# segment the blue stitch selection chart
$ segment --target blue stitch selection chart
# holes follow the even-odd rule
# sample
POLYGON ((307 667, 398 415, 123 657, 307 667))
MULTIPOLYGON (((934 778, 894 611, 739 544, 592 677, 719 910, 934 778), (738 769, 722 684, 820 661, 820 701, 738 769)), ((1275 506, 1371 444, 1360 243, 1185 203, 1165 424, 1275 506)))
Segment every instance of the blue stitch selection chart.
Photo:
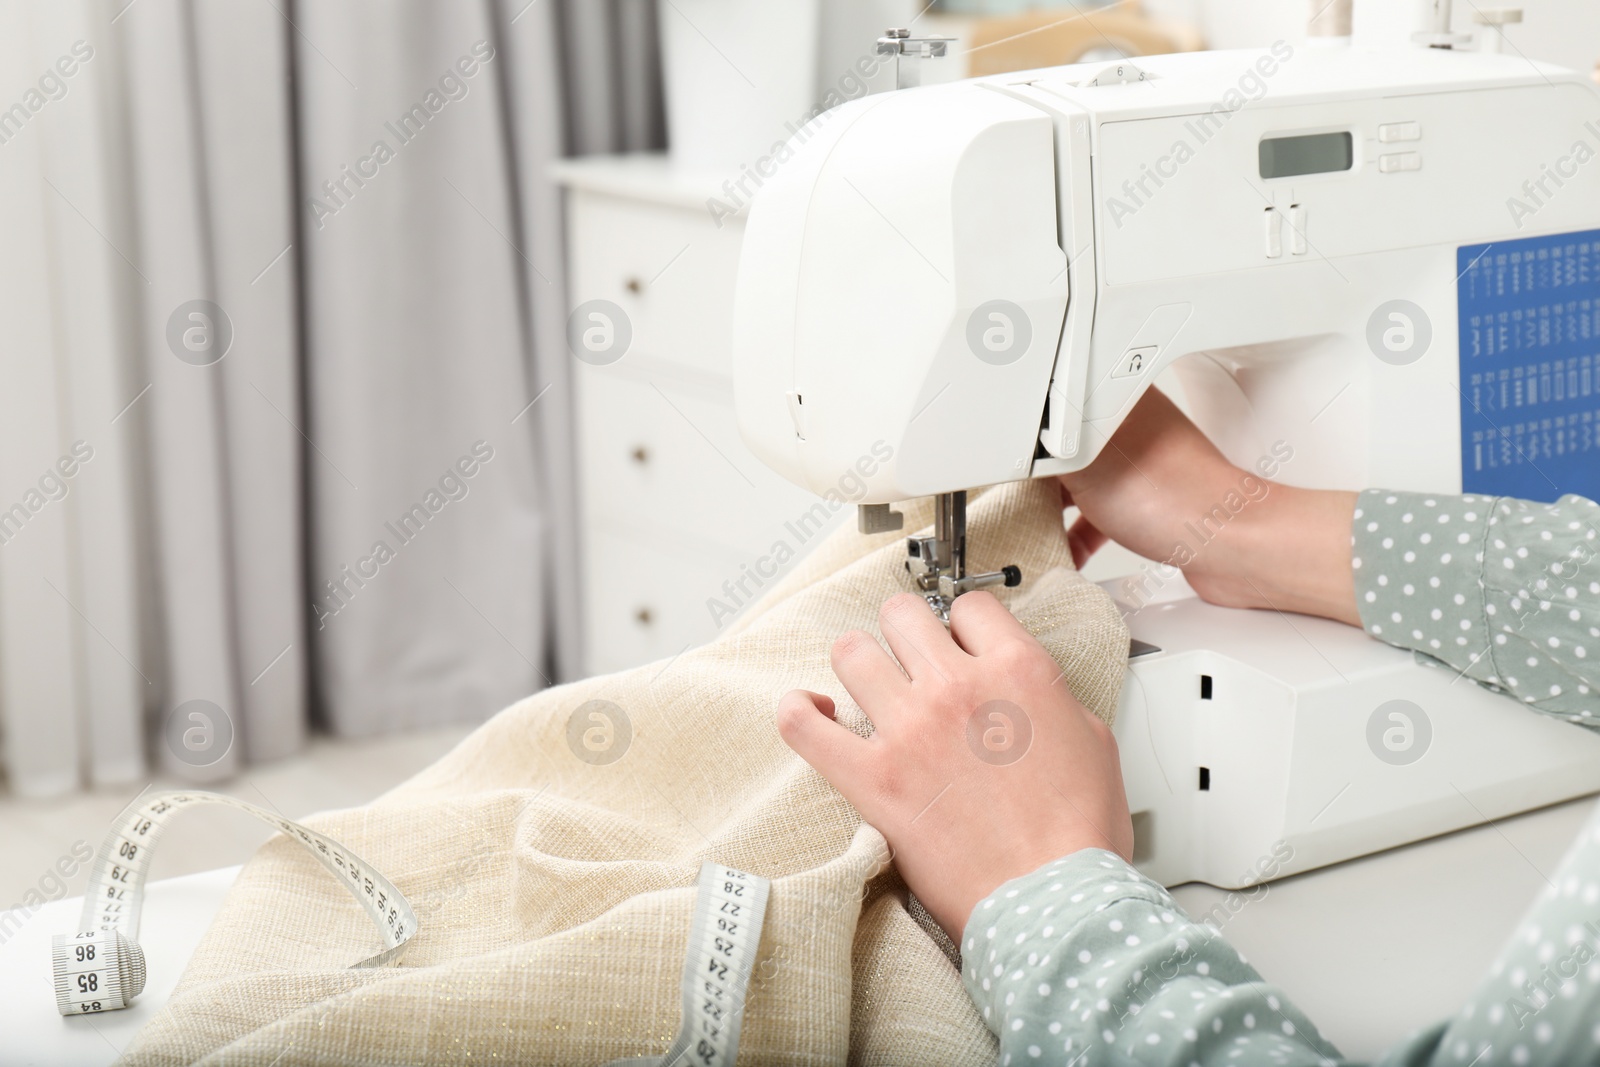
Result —
POLYGON ((1600 229, 1457 249, 1463 491, 1549 501, 1569 492, 1600 498, 1600 229))

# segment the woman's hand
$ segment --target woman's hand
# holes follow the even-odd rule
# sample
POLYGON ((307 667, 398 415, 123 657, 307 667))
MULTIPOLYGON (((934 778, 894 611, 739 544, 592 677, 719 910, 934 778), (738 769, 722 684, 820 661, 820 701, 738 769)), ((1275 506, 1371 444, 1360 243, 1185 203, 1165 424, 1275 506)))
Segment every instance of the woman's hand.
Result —
POLYGON ((1152 388, 1141 398, 1096 459, 1086 469, 1059 477, 1064 503, 1077 505, 1086 520, 1105 536, 1147 558, 1164 562, 1171 554, 1184 522, 1202 514, 1229 489, 1236 489, 1242 473, 1162 393, 1152 388))
POLYGON ((866 631, 846 632, 832 647, 832 665, 839 680, 875 726, 875 734, 864 739, 834 720, 834 702, 821 694, 793 690, 780 701, 776 723, 785 741, 823 775, 890 843, 905 881, 952 940, 959 941, 972 908, 1001 884, 1084 847, 1104 848, 1131 859, 1133 835, 1113 732, 1073 698, 1055 661, 991 594, 979 590, 954 601, 948 632, 920 597, 904 593, 889 600, 880 611, 880 626, 892 656, 866 631))
POLYGON ((1079 566, 1108 538, 1147 558, 1179 567, 1196 593, 1209 602, 1229 607, 1267 608, 1313 614, 1360 626, 1351 567, 1351 525, 1356 493, 1301 489, 1272 482, 1232 464, 1162 393, 1152 388, 1145 393, 1097 458, 1082 471, 1060 476, 1064 505, 1076 505, 1082 514, 1067 535, 1079 566))

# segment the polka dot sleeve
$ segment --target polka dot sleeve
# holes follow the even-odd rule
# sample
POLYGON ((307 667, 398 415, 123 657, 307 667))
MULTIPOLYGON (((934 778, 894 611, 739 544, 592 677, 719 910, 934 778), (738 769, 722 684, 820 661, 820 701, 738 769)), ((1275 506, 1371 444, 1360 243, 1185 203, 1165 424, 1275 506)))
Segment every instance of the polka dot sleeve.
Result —
POLYGON ((1190 921, 1162 887, 1145 878, 1113 853, 1085 849, 1004 885, 975 908, 962 937, 963 978, 969 994, 1000 1043, 1002 1066, 1038 1062, 1088 1067, 1098 1064, 1185 1065, 1193 1063, 1328 1065, 1342 1062, 1338 1053, 1285 997, 1262 979, 1213 927, 1190 921))
POLYGON ((1369 490, 1359 496, 1353 524, 1353 560, 1357 600, 1364 628, 1374 637, 1444 662, 1484 685, 1509 693, 1534 709, 1594 728, 1600 725, 1600 504, 1572 494, 1550 505, 1504 498, 1369 490))
MULTIPOLYGON (((970 996, 999 1041, 1002 1067, 1037 1062, 1080 1067, 1214 1065, 1352 1066, 1278 989, 1265 981, 1213 926, 1191 921, 1165 891, 1109 852, 1084 849, 1001 886, 974 909, 961 938, 963 979, 970 996)), ((1378 1067, 1571 1067, 1600 1064, 1600 812, 1598 808, 1472 995, 1452 1017, 1419 1028, 1377 1060, 1378 1067)))

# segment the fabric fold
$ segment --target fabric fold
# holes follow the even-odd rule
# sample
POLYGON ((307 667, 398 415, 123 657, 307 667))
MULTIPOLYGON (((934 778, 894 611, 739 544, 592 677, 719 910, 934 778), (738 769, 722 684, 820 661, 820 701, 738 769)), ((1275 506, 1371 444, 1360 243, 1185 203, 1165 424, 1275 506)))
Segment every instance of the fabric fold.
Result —
MULTIPOLYGON (((710 858, 771 879, 768 912, 742 1026, 740 1063, 993 1063, 996 1043, 964 992, 960 974, 918 924, 882 837, 778 737, 773 714, 783 692, 800 686, 833 696, 842 721, 868 726, 829 668, 828 647, 847 628, 875 629, 880 604, 907 587, 901 535, 866 536, 847 529, 834 534, 719 640, 670 661, 543 691, 507 708, 430 768, 365 808, 321 815, 308 822, 349 845, 394 880, 419 908, 419 933, 400 967, 370 973, 344 970, 371 948, 365 917, 301 848, 275 839, 245 868, 169 1003, 127 1048, 127 1063, 271 1064, 281 1055, 296 1063, 593 1063, 664 1052, 678 1027, 681 971, 700 861, 710 858)), ((1024 586, 1001 594, 1062 665, 1067 686, 1098 716, 1113 720, 1126 662, 1128 633, 1108 595, 1073 570, 1053 485, 1022 482, 977 494, 968 512, 972 566, 1021 565, 1024 586)), ((927 517, 912 506, 908 528, 927 517)))

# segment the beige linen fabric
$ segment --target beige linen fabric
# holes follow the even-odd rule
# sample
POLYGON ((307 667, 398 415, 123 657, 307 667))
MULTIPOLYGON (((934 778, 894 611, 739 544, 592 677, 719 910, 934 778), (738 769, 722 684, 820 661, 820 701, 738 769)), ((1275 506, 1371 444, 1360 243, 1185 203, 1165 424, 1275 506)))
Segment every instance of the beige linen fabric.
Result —
MULTIPOLYGON (((881 602, 906 588, 904 537, 842 531, 829 537, 720 638, 677 659, 542 692, 503 711, 427 770, 365 808, 316 816, 309 824, 340 840, 394 880, 419 911, 419 930, 400 967, 349 970, 380 946, 375 930, 345 889, 298 845, 276 837, 246 866, 171 999, 125 1052, 130 1064, 590 1064, 665 1051, 680 1024, 680 980, 699 865, 707 857, 771 878, 770 904, 743 1023, 740 1064, 992 1064, 997 1048, 942 950, 914 920, 881 836, 780 740, 773 712, 783 692, 798 686, 833 695, 843 721, 867 727, 828 666, 828 646, 846 628, 875 629, 881 602), (568 720, 581 705, 599 698, 625 710, 633 735, 622 757, 605 765, 580 760, 568 742, 568 720)), ((1053 482, 998 487, 976 497, 968 513, 973 566, 981 570, 1017 562, 1025 574, 1022 589, 1000 593, 1057 658, 1075 695, 1107 722, 1114 715, 1126 662, 1127 632, 1108 597, 1072 569, 1053 482)), ((907 529, 930 520, 926 504, 909 508, 907 529)))

